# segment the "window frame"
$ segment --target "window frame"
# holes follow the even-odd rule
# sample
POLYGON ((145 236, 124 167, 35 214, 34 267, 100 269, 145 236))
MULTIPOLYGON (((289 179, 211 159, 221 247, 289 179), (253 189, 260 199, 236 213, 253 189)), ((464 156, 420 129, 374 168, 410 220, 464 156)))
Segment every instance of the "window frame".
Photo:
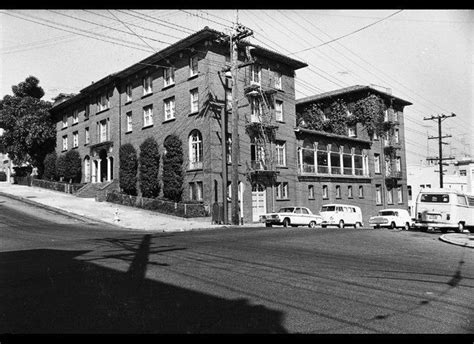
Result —
POLYGON ((173 96, 163 100, 164 106, 164 116, 165 116, 164 120, 167 121, 175 119, 175 97, 173 96), (170 114, 170 118, 169 116, 170 114))
POLYGON ((284 121, 283 106, 283 101, 278 99, 275 99, 275 120, 279 122, 283 122, 284 121))
POLYGON ((197 55, 192 55, 194 56, 190 56, 189 61, 189 77, 193 77, 198 75, 199 72, 198 63, 199 60, 197 55), (193 63, 195 60, 195 65, 193 63), (194 68, 195 67, 195 70, 194 68))
POLYGON ((168 87, 174 85, 175 83, 175 74, 174 67, 165 67, 164 70, 163 75, 164 87, 168 87))
POLYGON ((153 124, 153 104, 149 104, 151 105, 144 106, 143 109, 143 128, 152 126, 153 124), (149 120, 148 122, 152 122, 151 123, 147 123, 147 117, 149 120), (147 116, 148 112, 149 109, 149 116, 147 116))

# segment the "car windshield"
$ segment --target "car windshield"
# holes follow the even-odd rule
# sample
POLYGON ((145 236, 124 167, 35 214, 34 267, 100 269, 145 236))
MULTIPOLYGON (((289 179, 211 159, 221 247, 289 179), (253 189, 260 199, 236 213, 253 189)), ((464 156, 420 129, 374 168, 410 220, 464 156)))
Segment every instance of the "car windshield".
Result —
POLYGON ((283 208, 280 208, 278 212, 281 213, 291 213, 295 210, 294 209, 293 207, 287 207, 283 208))
POLYGON ((331 211, 335 211, 335 206, 323 206, 321 209, 322 212, 331 211))
POLYGON ((379 215, 382 216, 397 216, 397 213, 393 211, 379 211, 379 215))
POLYGON ((438 203, 449 203, 449 195, 447 194, 422 194, 420 200, 421 202, 438 203))

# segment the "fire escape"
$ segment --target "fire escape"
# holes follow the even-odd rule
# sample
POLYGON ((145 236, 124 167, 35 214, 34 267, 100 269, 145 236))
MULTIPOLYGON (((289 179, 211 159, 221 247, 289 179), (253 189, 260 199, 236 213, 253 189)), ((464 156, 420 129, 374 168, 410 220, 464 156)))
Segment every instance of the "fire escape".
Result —
POLYGON ((385 118, 384 125, 384 129, 386 133, 384 140, 384 147, 383 147, 385 159, 385 182, 388 186, 395 187, 402 178, 401 166, 399 165, 399 161, 397 161, 397 153, 401 148, 400 139, 398 135, 398 129, 399 123, 396 117, 396 113, 388 113, 385 118))

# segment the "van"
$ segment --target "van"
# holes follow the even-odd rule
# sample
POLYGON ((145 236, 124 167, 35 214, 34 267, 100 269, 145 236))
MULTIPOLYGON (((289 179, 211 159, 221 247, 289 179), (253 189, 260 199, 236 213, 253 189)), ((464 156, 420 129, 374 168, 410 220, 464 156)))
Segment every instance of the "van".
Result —
POLYGON ((322 222, 321 226, 325 228, 329 225, 333 225, 343 229, 347 225, 352 225, 356 228, 363 226, 362 215, 361 209, 357 206, 341 204, 326 204, 321 207, 320 214, 322 218, 322 222))
POLYGON ((417 197, 415 213, 416 214, 415 227, 420 228, 421 231, 425 231, 431 228, 437 228, 446 233, 450 228, 462 233, 466 227, 474 227, 474 196, 468 195, 456 190, 440 188, 437 189, 425 189, 421 191, 417 197))

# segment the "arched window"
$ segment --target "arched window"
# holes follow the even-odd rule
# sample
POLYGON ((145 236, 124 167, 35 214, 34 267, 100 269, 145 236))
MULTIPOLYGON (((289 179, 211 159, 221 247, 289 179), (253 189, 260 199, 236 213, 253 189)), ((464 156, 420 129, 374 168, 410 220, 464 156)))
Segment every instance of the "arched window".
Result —
POLYGON ((197 130, 193 130, 189 136, 189 169, 202 169, 202 158, 203 152, 202 137, 201 133, 197 130))
POLYGON ((341 174, 341 154, 339 146, 336 144, 331 144, 330 160, 331 166, 331 174, 341 174))
POLYGON ((347 145, 346 144, 343 148, 343 169, 344 175, 352 175, 352 148, 347 145))
POLYGON ((328 159, 328 147, 326 143, 320 142, 319 141, 317 148, 317 157, 318 173, 328 174, 329 172, 328 159))

